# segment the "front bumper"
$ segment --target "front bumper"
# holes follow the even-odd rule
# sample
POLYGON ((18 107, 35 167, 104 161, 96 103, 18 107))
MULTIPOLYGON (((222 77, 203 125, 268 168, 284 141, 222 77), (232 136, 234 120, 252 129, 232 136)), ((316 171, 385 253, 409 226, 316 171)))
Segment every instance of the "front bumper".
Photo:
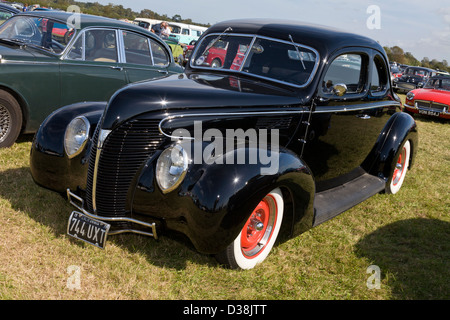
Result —
POLYGON ((156 222, 150 223, 139 220, 127 217, 106 217, 93 214, 85 209, 84 200, 69 189, 67 189, 67 196, 70 203, 82 213, 91 218, 97 220, 103 221, 109 223, 126 222, 131 224, 129 225, 137 225, 144 229, 144 230, 137 228, 121 228, 114 230, 108 232, 109 235, 114 235, 122 233, 135 233, 152 237, 155 239, 158 239, 157 226, 156 222), (149 231, 145 231, 146 228, 149 231))

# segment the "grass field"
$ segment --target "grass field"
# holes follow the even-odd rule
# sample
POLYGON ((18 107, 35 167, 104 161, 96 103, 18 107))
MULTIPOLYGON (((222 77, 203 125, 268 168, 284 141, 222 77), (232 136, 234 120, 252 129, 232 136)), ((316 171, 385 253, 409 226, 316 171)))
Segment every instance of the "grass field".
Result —
POLYGON ((24 137, 10 149, 0 149, 0 299, 12 300, 21 299, 149 299, 153 300, 218 299, 232 300, 236 299, 317 300, 332 299, 341 300, 450 299, 450 199, 449 195, 450 169, 450 123, 417 117, 420 144, 415 167, 408 173, 402 190, 395 196, 379 194, 330 221, 296 238, 276 246, 263 264, 250 271, 236 271, 221 268, 212 257, 200 255, 182 244, 164 237, 158 241, 141 236, 129 234, 111 237, 104 251, 72 239, 66 235, 66 223, 73 208, 59 195, 34 185, 29 170, 29 155, 32 137, 24 137), (370 289, 366 282, 381 273, 379 288, 370 289), (368 268, 374 264, 381 271, 373 276, 368 268))

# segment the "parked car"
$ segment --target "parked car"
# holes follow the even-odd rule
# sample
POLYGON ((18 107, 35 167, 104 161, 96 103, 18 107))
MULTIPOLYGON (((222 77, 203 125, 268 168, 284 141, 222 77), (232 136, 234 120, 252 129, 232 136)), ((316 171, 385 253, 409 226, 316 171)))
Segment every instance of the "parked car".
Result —
POLYGON ((128 23, 106 18, 87 15, 82 15, 74 17, 72 13, 52 11, 36 11, 15 15, 0 26, 0 53, 1 57, 0 72, 2 76, 0 82, 0 119, 2 126, 0 133, 0 147, 7 147, 12 145, 20 133, 33 133, 50 113, 67 104, 84 101, 106 101, 118 89, 131 82, 160 77, 166 74, 180 73, 183 69, 174 63, 169 47, 162 41, 150 32, 128 23), (77 26, 69 24, 74 19, 79 19, 77 26))
POLYGON ((401 77, 393 79, 393 86, 395 91, 407 92, 421 87, 425 84, 429 77, 436 75, 436 71, 432 69, 421 67, 407 67, 404 71, 401 77))
POLYGON ((418 146, 418 135, 414 118, 403 112, 400 100, 392 91, 387 56, 377 41, 327 28, 293 22, 257 20, 227 21, 214 25, 199 39, 183 75, 168 76, 163 79, 132 84, 117 92, 108 103, 93 102, 66 106, 48 117, 35 135, 30 156, 31 173, 36 184, 66 195, 76 209, 69 218, 68 233, 74 237, 103 248, 106 236, 126 232, 134 232, 158 238, 164 235, 181 234, 201 253, 214 254, 220 263, 233 268, 250 269, 265 259, 277 239, 293 237, 334 217, 378 193, 397 193, 413 163, 418 146), (209 49, 220 40, 228 43, 223 66, 219 68, 204 64, 209 49))
POLYGON ((395 67, 390 67, 391 78, 392 82, 394 79, 399 78, 402 76, 402 73, 397 67, 393 66, 395 67))
POLYGON ((18 9, 8 4, 2 3, 0 3, 0 25, 2 24, 8 19, 14 15, 21 12, 18 9))
POLYGON ((182 66, 185 67, 189 60, 195 47, 196 41, 191 41, 188 45, 184 46, 183 51, 182 66))
POLYGON ((406 112, 413 114, 419 114, 442 118, 446 119, 450 119, 450 76, 441 75, 430 78, 424 87, 420 89, 413 90, 407 93, 406 97, 405 108, 406 112))

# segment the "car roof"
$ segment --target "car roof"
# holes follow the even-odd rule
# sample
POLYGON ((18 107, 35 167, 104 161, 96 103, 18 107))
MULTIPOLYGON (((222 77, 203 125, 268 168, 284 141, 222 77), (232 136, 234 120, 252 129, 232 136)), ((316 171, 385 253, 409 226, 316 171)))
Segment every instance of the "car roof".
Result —
POLYGON ((96 27, 116 27, 125 28, 130 30, 134 30, 139 32, 148 34, 152 34, 152 33, 143 28, 130 23, 110 18, 105 17, 86 14, 80 14, 74 17, 74 13, 70 12, 48 10, 50 11, 34 11, 17 14, 20 15, 25 15, 41 17, 51 19, 55 19, 61 21, 70 22, 75 25, 75 22, 79 22, 79 29, 84 29, 84 28, 93 26, 96 27))
POLYGON ((289 20, 261 19, 237 19, 233 20, 229 20, 218 23, 212 26, 206 31, 204 35, 211 33, 221 33, 228 27, 232 27, 231 33, 253 34, 287 41, 291 41, 289 35, 293 38, 294 42, 312 47, 319 51, 322 57, 327 56, 336 50, 345 47, 367 47, 376 49, 385 55, 384 49, 379 43, 367 37, 325 26, 305 23, 298 21, 289 20))
POLYGON ((20 13, 21 11, 14 7, 8 4, 4 3, 0 3, 0 8, 5 9, 10 12, 15 13, 20 13))

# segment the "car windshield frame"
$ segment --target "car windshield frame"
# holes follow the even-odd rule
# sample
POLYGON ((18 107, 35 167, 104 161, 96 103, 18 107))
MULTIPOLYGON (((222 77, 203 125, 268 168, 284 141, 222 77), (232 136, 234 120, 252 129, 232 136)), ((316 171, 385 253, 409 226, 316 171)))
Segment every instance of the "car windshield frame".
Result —
POLYGON ((45 51, 58 56, 62 56, 73 39, 77 36, 78 30, 65 22, 58 19, 34 15, 15 15, 3 23, 0 27, 0 39, 6 41, 10 41, 19 45, 27 46, 45 51), (30 31, 30 33, 19 34, 15 27, 19 22, 23 23, 24 29, 19 31, 20 32, 26 32, 30 31), (65 35, 58 35, 56 31, 59 29, 66 30, 65 35), (73 31, 73 33, 69 35, 66 40, 66 35, 73 31), (54 44, 57 48, 57 51, 53 50, 54 44), (8 29, 14 29, 14 34, 8 29), (56 37, 60 37, 62 39, 57 39, 56 37), (30 30, 25 30, 27 27, 30 30), (48 28, 51 28, 49 32, 48 28))
POLYGON ((448 78, 430 78, 424 86, 423 89, 430 89, 439 90, 443 91, 450 92, 450 77, 448 78), (444 85, 443 81, 447 83, 444 85), (436 84, 437 82, 437 86, 436 84))
POLYGON ((228 73, 248 75, 258 78, 298 88, 302 88, 306 87, 311 83, 317 72, 319 66, 320 58, 319 52, 315 49, 309 46, 291 41, 274 38, 255 34, 231 33, 211 33, 202 38, 200 42, 196 44, 195 49, 190 60, 189 65, 192 69, 203 70, 208 70, 219 71, 228 73), (307 80, 302 84, 281 80, 276 78, 263 76, 259 74, 246 71, 243 71, 248 61, 251 52, 257 40, 270 41, 278 43, 282 45, 288 45, 292 46, 292 52, 288 51, 288 57, 298 63, 300 69, 304 63, 301 57, 297 59, 294 57, 299 55, 298 50, 304 49, 310 51, 315 56, 313 60, 314 64, 307 80), (215 68, 210 66, 196 65, 195 61, 204 54, 205 48, 207 48, 211 41, 219 41, 227 37, 236 37, 249 38, 249 43, 248 48, 252 48, 244 53, 243 61, 241 63, 239 70, 236 70, 224 68, 215 68))

